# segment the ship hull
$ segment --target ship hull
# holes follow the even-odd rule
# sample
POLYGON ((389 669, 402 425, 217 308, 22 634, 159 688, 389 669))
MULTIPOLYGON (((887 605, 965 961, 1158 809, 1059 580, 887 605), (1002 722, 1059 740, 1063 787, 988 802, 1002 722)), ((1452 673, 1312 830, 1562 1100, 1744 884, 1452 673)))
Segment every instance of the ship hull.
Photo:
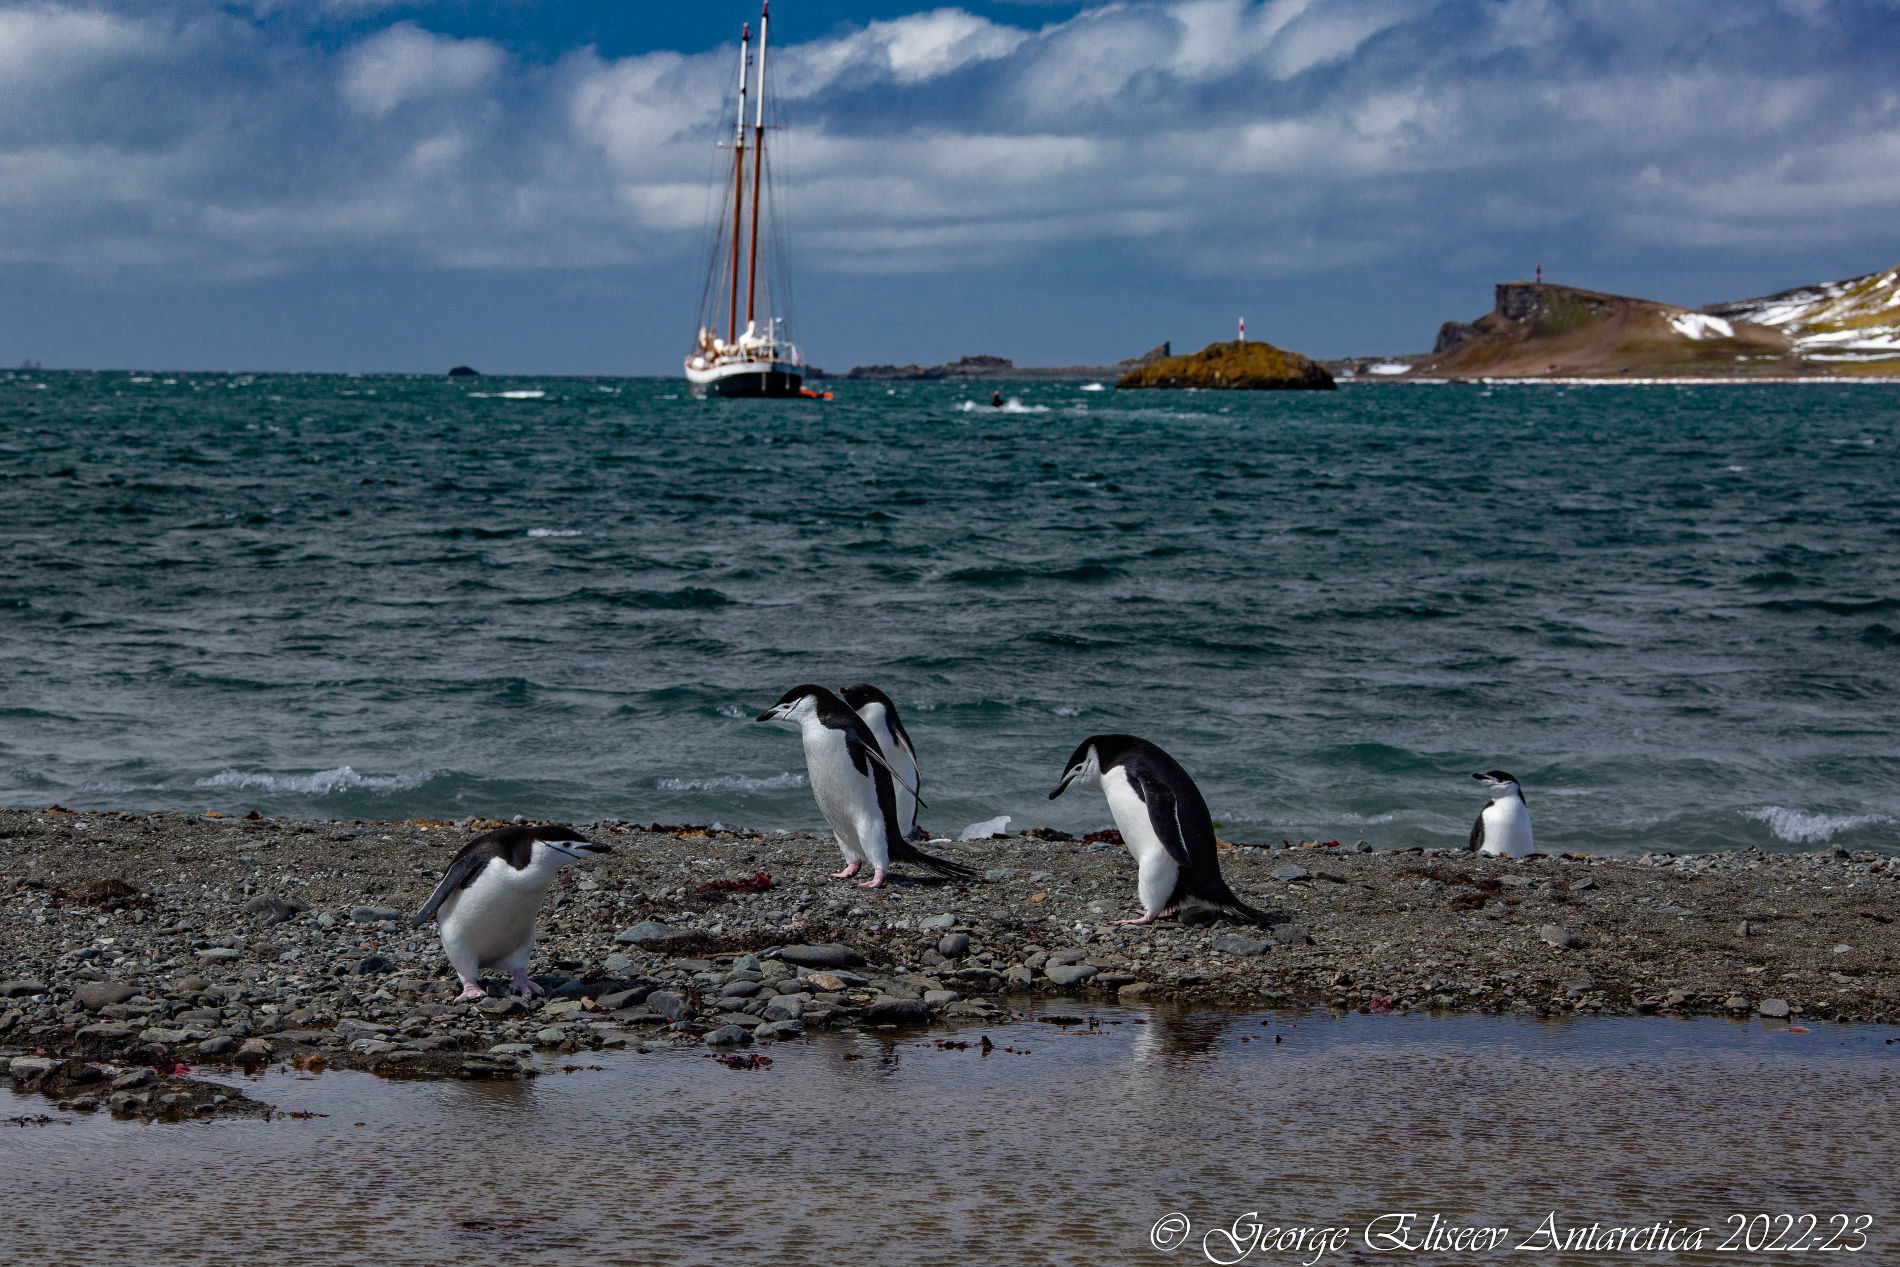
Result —
POLYGON ((703 369, 688 366, 686 372, 694 394, 706 397, 737 398, 782 398, 798 396, 803 384, 802 367, 793 363, 773 361, 719 365, 703 369))

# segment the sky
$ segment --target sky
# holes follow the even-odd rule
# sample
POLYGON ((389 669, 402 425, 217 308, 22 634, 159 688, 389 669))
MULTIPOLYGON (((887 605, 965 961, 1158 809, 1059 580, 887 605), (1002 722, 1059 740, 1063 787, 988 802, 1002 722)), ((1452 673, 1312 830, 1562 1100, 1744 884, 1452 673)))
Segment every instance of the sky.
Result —
MULTIPOLYGON (((1900 264, 1900 0, 1121 0, 1117 3, 988 2, 938 8, 892 0, 778 0, 773 16, 773 80, 786 130, 774 143, 799 338, 809 360, 828 369, 994 353, 1028 364, 1107 364, 1167 340, 1183 351, 1232 334, 1243 315, 1250 335, 1322 357, 1425 350, 1441 322, 1487 311, 1495 282, 1526 275, 1697 306, 1900 264)), ((710 188, 748 0, 0 0, 0 363, 80 368, 441 372, 454 363, 523 374, 677 374, 699 311, 710 188)))

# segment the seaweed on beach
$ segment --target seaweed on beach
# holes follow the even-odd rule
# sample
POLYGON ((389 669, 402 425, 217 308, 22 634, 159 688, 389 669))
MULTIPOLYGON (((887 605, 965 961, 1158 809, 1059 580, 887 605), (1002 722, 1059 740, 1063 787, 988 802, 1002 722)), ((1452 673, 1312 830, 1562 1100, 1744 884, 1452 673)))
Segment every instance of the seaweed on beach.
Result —
POLYGON ((127 909, 153 909, 153 903, 136 884, 119 877, 109 877, 83 883, 70 889, 62 888, 54 890, 51 900, 55 906, 70 903, 97 908, 106 911, 117 911, 127 909))

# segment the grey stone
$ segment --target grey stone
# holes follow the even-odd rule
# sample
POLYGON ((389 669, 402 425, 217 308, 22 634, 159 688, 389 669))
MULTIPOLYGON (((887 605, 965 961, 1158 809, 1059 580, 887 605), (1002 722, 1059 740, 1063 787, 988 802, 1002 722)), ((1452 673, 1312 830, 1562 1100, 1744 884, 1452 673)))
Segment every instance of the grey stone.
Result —
POLYGON ((802 1019, 806 1005, 806 997, 799 994, 777 996, 766 1004, 762 1014, 764 1021, 771 1022, 802 1019))
POLYGON ((778 957, 782 960, 799 966, 825 968, 851 967, 861 965, 865 962, 863 957, 841 944, 829 943, 816 945, 790 945, 779 948, 778 957))
POLYGON ((717 1046, 738 1046, 747 1045, 753 1042, 752 1032, 736 1024, 722 1025, 705 1036, 704 1042, 708 1045, 717 1046))
POLYGON ((567 1030, 558 1026, 548 1026, 537 1030, 534 1037, 537 1044, 547 1046, 556 1046, 566 1041, 568 1034, 567 1030))
POLYGON ((766 1023, 760 1025, 751 1032, 756 1039, 782 1039, 802 1036, 804 1030, 801 1020, 788 1019, 766 1023))
POLYGON ((1035 966, 1046 966, 1052 964, 1070 965, 1080 963, 1087 959, 1089 952, 1085 949, 1072 948, 1054 951, 1047 954, 1043 965, 1031 965, 1035 966))
POLYGON ((358 923, 375 923, 385 921, 395 921, 401 919, 401 912, 394 909, 362 905, 350 908, 349 915, 351 921, 358 923))
POLYGON ((150 1067, 140 1067, 126 1072, 113 1079, 109 1088, 114 1091, 127 1091, 152 1084, 158 1080, 155 1073, 150 1067))
POLYGON ((480 1012, 495 1017, 518 1015, 526 1012, 529 1006, 519 997, 505 996, 484 998, 475 1005, 480 1012))
POLYGON ((675 1022, 695 1016, 697 1012, 679 995, 671 991, 657 990, 648 995, 645 1000, 645 1005, 652 1013, 662 1016, 669 1022, 675 1022))
POLYGON ((0 997, 15 998, 48 993, 48 987, 45 983, 27 979, 14 979, 0 983, 0 997))
POLYGON ((175 994, 185 997, 194 997, 203 993, 210 988, 211 984, 206 978, 194 975, 188 975, 175 980, 173 984, 173 990, 175 994))
POLYGON ((1739 923, 1736 934, 1740 937, 1746 938, 1755 935, 1755 930, 1750 921, 1744 919, 1739 923))
POLYGON ((925 918, 920 921, 918 927, 923 931, 948 930, 953 928, 958 921, 955 915, 950 913, 942 913, 925 918))
POLYGON ((198 1044, 198 1051, 202 1054, 208 1056, 218 1056, 226 1054, 236 1049, 237 1045, 237 1040, 228 1035, 216 1035, 198 1044))
POLYGON ((633 960, 622 954, 612 954, 601 961, 601 968, 604 972, 615 975, 625 974, 633 969, 633 960))
POLYGON ((1574 934, 1554 924, 1548 924, 1540 927, 1539 934, 1542 939, 1552 946, 1559 949, 1572 949, 1581 945, 1581 940, 1574 934))
POLYGON ((76 1031, 76 1037, 96 1039, 105 1042, 119 1042, 131 1038, 134 1032, 132 1028, 126 1025, 114 1022, 103 1022, 82 1027, 76 1031))
POLYGON ((15 1081, 33 1081, 50 1074, 59 1064, 58 1060, 34 1056, 21 1056, 13 1058, 8 1072, 15 1081))
POLYGON ((971 940, 967 933, 951 933, 944 936, 937 945, 938 952, 944 957, 953 959, 961 957, 969 951, 971 940))
POLYGON ((1731 995, 1724 1001, 1726 1010, 1734 1012, 1747 1011, 1749 1007, 1748 1000, 1742 995, 1731 995))
POLYGON ((530 1044, 518 1042, 507 1042, 494 1045, 488 1049, 487 1054, 492 1056, 515 1057, 530 1055, 534 1049, 530 1044))
POLYGON ((126 983, 108 981, 89 983, 79 986, 74 993, 75 1000, 88 1011, 96 1012, 104 1007, 124 1002, 138 994, 138 989, 126 983))
POLYGON ((1771 998, 1762 1000, 1757 1009, 1758 1014, 1764 1017, 1779 1019, 1788 1017, 1791 1012, 1790 1003, 1781 999, 1771 998))
POLYGON ((1046 969, 1049 980, 1056 985, 1065 987, 1086 982, 1098 974, 1099 969, 1087 964, 1052 964, 1046 969))
POLYGON ((1229 934, 1217 937, 1212 941, 1211 948, 1218 953, 1242 956, 1256 956, 1266 953, 1271 947, 1271 943, 1242 936, 1229 934))
POLYGON ((198 951, 197 958, 202 961, 209 962, 227 962, 241 958, 241 952, 234 948, 214 947, 198 951))
POLYGON ((292 918, 295 912, 290 904, 274 896, 260 894, 246 903, 243 908, 245 913, 254 917, 254 921, 265 928, 286 922, 292 918))
POLYGON ((352 974, 358 976, 370 976, 385 975, 395 967, 394 962, 386 956, 379 954, 369 954, 356 963, 352 969, 352 974))
POLYGON ((595 999, 597 1004, 603 1010, 614 1011, 641 1003, 656 988, 651 985, 641 985, 604 994, 595 999))
POLYGON ((722 998, 748 998, 760 993, 761 986, 759 982, 740 980, 734 980, 728 982, 720 988, 720 994, 722 998))
POLYGON ((1018 964, 1010 967, 1003 975, 1007 986, 1012 989, 1019 989, 1029 986, 1033 981, 1033 973, 1025 964, 1018 964))
POLYGON ((735 960, 731 967, 734 972, 760 972, 763 968, 757 956, 748 953, 735 960))
POLYGON ((1275 869, 1272 873, 1272 878, 1285 882, 1301 881, 1310 879, 1310 873, 1305 867, 1290 863, 1275 869))
POLYGON ((1291 923, 1275 925, 1270 931, 1274 941, 1284 945, 1297 946, 1313 944, 1313 940, 1308 930, 1303 926, 1291 923))
POLYGON ((944 1006, 958 1001, 962 997, 955 991, 944 989, 934 989, 924 991, 923 1000, 927 1006, 944 1006))
POLYGON ((662 940, 674 935, 674 930, 662 924, 652 921, 640 921, 634 925, 617 933, 614 938, 615 943, 639 945, 662 940))

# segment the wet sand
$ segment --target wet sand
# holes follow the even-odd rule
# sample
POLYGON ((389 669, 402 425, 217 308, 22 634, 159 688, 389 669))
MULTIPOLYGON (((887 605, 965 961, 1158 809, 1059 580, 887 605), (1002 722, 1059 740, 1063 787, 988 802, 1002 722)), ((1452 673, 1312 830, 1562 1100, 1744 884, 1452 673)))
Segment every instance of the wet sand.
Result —
POLYGON ((1424 1013, 1759 1015, 1781 1024, 1900 1019, 1900 861, 1862 852, 1490 860, 1459 852, 1358 852, 1350 846, 1221 851, 1227 879, 1274 924, 1113 926, 1133 911, 1133 864, 1119 844, 1022 836, 934 847, 983 873, 982 882, 950 883, 913 873, 874 893, 825 877, 838 863, 834 844, 809 836, 592 824, 617 851, 590 869, 571 871, 545 903, 534 970, 549 998, 460 1004, 432 929, 407 925, 452 854, 486 822, 342 823, 198 816, 4 811, 0 817, 0 1054, 14 1085, 40 1088, 59 1102, 152 1118, 258 1113, 240 1096, 215 1105, 191 1069, 292 1061, 410 1075, 510 1081, 535 1075, 534 1054, 713 1046, 751 1053, 822 1031, 1000 1021, 1025 1002, 1059 999, 1424 1013), (142 1068, 157 1081, 114 1088, 142 1068))

